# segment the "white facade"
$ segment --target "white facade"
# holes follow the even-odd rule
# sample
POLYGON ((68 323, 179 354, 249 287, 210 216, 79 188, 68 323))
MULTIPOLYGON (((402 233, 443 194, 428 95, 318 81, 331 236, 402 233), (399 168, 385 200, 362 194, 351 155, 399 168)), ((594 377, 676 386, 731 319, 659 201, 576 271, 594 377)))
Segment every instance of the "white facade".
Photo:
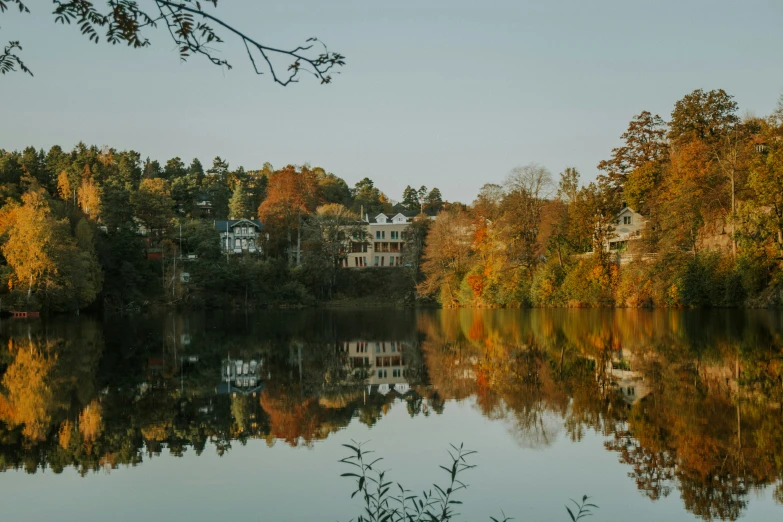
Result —
POLYGON ((350 340, 341 343, 341 349, 347 356, 347 363, 349 370, 355 378, 365 379, 365 383, 371 390, 375 389, 379 392, 384 394, 394 389, 397 393, 404 394, 411 390, 407 381, 408 371, 404 354, 405 350, 404 343, 397 341, 350 340))
POLYGON ((398 267, 403 266, 403 254, 405 239, 405 232, 410 225, 409 218, 400 212, 395 215, 381 213, 373 218, 375 222, 365 221, 365 238, 355 238, 343 262, 343 267, 348 268, 381 267, 398 267))
POLYGON ((236 253, 261 253, 261 234, 262 226, 260 222, 256 220, 241 219, 239 220, 220 220, 215 222, 215 227, 220 232, 221 250, 236 253))
POLYGON ((626 207, 617 214, 617 218, 615 224, 615 229, 609 240, 608 245, 608 250, 622 250, 627 247, 628 242, 641 239, 643 230, 648 221, 640 214, 629 207, 626 207))

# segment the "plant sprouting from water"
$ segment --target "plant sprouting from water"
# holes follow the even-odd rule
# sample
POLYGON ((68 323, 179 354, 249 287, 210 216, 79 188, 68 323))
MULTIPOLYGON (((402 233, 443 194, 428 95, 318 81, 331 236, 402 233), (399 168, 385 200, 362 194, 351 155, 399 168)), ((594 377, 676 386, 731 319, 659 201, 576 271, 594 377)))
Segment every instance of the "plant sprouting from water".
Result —
POLYGON ((582 519, 592 515, 591 509, 598 509, 598 505, 586 502, 591 498, 584 494, 580 503, 572 499, 571 500, 575 507, 573 511, 570 507, 566 505, 566 508, 572 522, 577 522, 582 519))
MULTIPOLYGON (((386 471, 378 467, 383 458, 373 456, 373 451, 364 449, 364 444, 352 440, 352 444, 343 444, 351 451, 351 455, 339 461, 350 466, 354 469, 341 475, 355 480, 356 487, 351 496, 361 495, 363 506, 361 514, 356 518, 356 522, 450 522, 460 515, 456 510, 463 503, 455 498, 456 494, 468 487, 460 478, 467 471, 475 467, 467 461, 476 451, 466 450, 462 444, 458 446, 451 445, 449 452, 450 464, 440 467, 447 475, 445 481, 441 484, 434 483, 431 489, 416 494, 399 483, 395 483, 388 479, 386 471)), ((570 508, 566 507, 573 522, 592 515, 590 508, 597 509, 596 505, 587 503, 589 497, 583 496, 581 504, 573 501, 577 508, 577 516, 570 508)), ((508 522, 512 520, 503 513, 502 518, 489 517, 492 522, 508 522)))
MULTIPOLYGON (((344 444, 353 454, 339 461, 353 467, 355 471, 344 473, 340 476, 356 479, 356 488, 351 495, 351 499, 360 493, 364 504, 362 513, 357 517, 357 522, 448 522, 460 514, 454 510, 462 502, 455 499, 454 495, 468 486, 460 480, 462 474, 475 466, 468 463, 467 458, 476 452, 465 449, 463 445, 457 446, 452 445, 449 454, 451 461, 450 466, 439 466, 449 476, 443 485, 433 484, 432 489, 423 491, 419 496, 398 483, 394 483, 387 478, 386 472, 378 467, 383 458, 373 458, 373 452, 363 448, 363 444, 352 441, 353 445, 344 444)), ((492 518, 497 522, 507 522, 512 519, 505 517, 499 520, 492 518)))

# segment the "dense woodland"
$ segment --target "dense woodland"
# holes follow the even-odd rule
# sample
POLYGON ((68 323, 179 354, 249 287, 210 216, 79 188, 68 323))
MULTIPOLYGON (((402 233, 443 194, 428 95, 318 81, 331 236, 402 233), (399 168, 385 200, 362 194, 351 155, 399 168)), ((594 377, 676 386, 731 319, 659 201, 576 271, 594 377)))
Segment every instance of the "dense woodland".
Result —
MULTIPOLYGON (((141 158, 140 153, 79 144, 70 153, 55 145, 47 152, 30 147, 13 153, 0 150, 0 242, 3 309, 70 311, 101 305, 116 309, 138 309, 146 303, 232 305, 309 304, 331 293, 337 281, 335 256, 340 256, 345 237, 335 237, 333 232, 356 221, 359 215, 393 211, 395 203, 366 177, 350 188, 344 180, 320 168, 286 166, 277 170, 267 163, 259 170, 230 169, 229 164, 218 156, 206 170, 197 158, 187 165, 177 156, 163 163, 141 158), (263 224, 263 256, 222 256, 215 219, 259 218, 263 224), (192 284, 182 285, 179 275, 185 269, 191 274, 192 284), (182 256, 193 254, 198 260, 183 268, 182 256), (159 252, 163 260, 148 260, 149 251, 159 252)), ((407 187, 395 209, 434 214, 445 207, 439 189, 416 188, 407 187)))
POLYGON ((783 107, 767 118, 739 117, 737 104, 725 91, 694 91, 676 102, 668 122, 646 110, 634 117, 621 137, 622 144, 597 166, 600 172, 595 182, 583 185, 576 169, 566 168, 556 181, 545 168, 532 164, 513 170, 503 185, 486 184, 470 208, 441 214, 429 232, 422 270, 427 278, 418 286, 421 294, 437 296, 444 306, 660 306, 679 307, 768 306, 783 303, 783 107), (629 241, 625 252, 610 251, 606 246, 615 229, 617 214, 626 204, 649 220, 639 240, 629 241), (627 262, 619 263, 622 254, 627 262))
POLYGON ((739 117, 737 104, 725 91, 694 91, 677 102, 668 121, 645 111, 634 117, 607 159, 599 163, 597 181, 583 184, 576 169, 566 168, 556 181, 548 170, 533 163, 512 170, 503 184, 485 184, 471 205, 445 202, 439 190, 407 187, 397 203, 366 177, 350 188, 343 179, 318 167, 288 165, 278 170, 266 163, 260 170, 233 169, 218 156, 206 170, 197 158, 187 165, 177 156, 161 164, 135 152, 78 144, 70 153, 55 145, 48 152, 31 147, 15 152, 0 151, 0 268, 2 309, 70 311, 92 307, 137 310, 150 303, 184 306, 299 306, 346 297, 411 303, 432 298, 444 306, 514 307, 525 306, 666 306, 673 307, 774 306, 783 302, 783 107, 767 118, 739 117), (419 213, 406 235, 405 267, 393 273, 383 269, 339 270, 340 263, 360 232, 357 219, 383 211, 419 213), (223 255, 214 219, 258 218, 263 224, 263 255, 223 255), (641 236, 620 253, 604 248, 615 229, 617 212, 626 204, 649 220, 641 236), (184 270, 191 276, 186 285, 179 276, 184 270), (153 249, 163 259, 149 260, 153 249))

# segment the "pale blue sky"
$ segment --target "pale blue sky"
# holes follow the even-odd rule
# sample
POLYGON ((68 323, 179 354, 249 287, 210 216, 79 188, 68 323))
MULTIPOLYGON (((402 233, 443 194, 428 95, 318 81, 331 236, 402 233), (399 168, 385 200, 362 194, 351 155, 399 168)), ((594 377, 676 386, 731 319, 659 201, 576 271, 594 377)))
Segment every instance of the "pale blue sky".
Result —
POLYGON ((33 16, 6 12, 0 19, 0 41, 22 40, 26 60, 36 78, 18 74, 0 78, 0 148, 72 146, 79 141, 136 150, 161 162, 177 154, 187 162, 196 155, 207 165, 216 154, 246 168, 308 162, 338 174, 351 184, 367 175, 395 200, 407 184, 440 187, 446 199, 470 201, 484 182, 500 182, 513 166, 538 161, 556 174, 569 165, 577 167, 587 181, 596 175, 595 165, 609 154, 634 114, 647 109, 667 118, 675 101, 695 88, 722 88, 735 96, 742 109, 762 116, 773 110, 783 86, 783 3, 779 1, 516 1, 398 0, 390 3, 367 0, 289 0, 273 2, 221 0, 218 14, 267 44, 293 45, 315 35, 346 56, 349 63, 329 87, 307 80, 284 89, 265 77, 255 77, 238 42, 230 40, 221 49, 236 67, 227 73, 196 58, 182 65, 164 29, 152 33, 153 48, 141 50, 90 44, 73 28, 53 25, 48 2, 29 2, 33 16))

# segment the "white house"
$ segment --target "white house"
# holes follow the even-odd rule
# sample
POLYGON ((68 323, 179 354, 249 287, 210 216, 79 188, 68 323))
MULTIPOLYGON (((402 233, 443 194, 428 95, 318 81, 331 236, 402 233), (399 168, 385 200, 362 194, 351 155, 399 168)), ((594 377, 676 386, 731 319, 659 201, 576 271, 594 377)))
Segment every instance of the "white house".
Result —
POLYGON ((261 236, 263 227, 259 220, 240 219, 238 220, 215 220, 214 225, 220 234, 221 250, 237 253, 260 253, 262 246, 261 236))
POLYGON ((364 238, 355 238, 343 262, 343 267, 350 268, 377 267, 398 267, 403 266, 403 252, 405 240, 405 231, 410 225, 409 219, 418 213, 412 212, 380 213, 371 222, 369 216, 365 216, 363 221, 364 227, 364 238))
POLYGON ((623 250, 628 246, 628 242, 641 239, 642 232, 648 221, 640 214, 629 207, 625 206, 617 215, 614 231, 608 242, 608 249, 614 251, 619 250, 623 250))

